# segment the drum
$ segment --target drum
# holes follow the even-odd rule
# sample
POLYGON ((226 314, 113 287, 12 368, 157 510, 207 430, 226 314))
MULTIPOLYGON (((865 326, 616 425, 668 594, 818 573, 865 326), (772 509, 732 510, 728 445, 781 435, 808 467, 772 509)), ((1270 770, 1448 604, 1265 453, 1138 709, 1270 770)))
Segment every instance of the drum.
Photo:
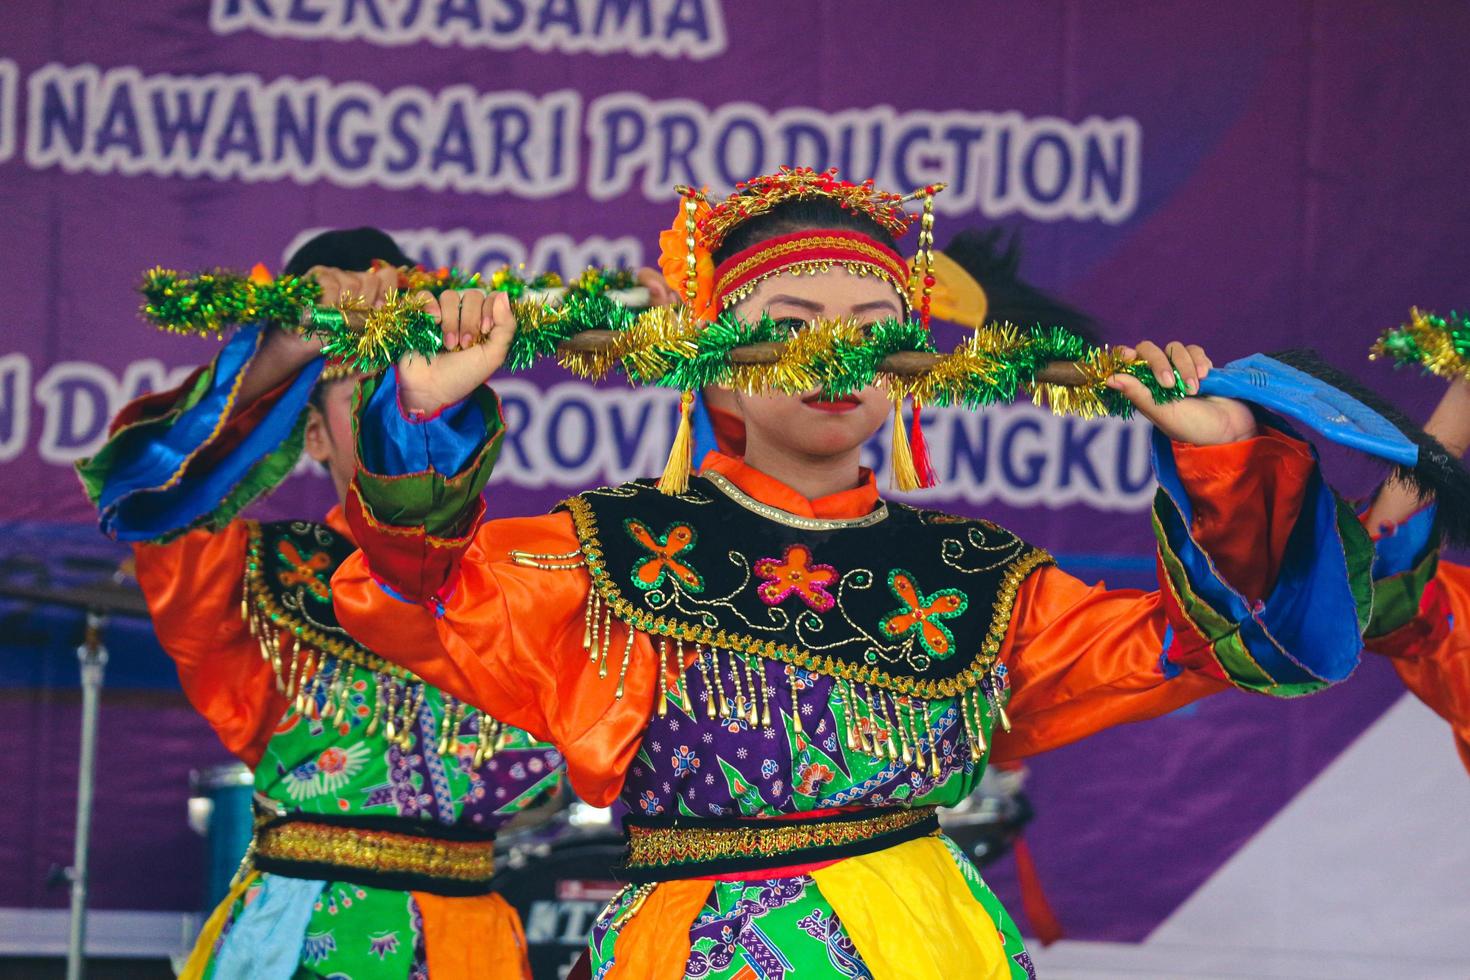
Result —
POLYGON ((207 862, 206 866, 205 911, 211 910, 224 898, 247 850, 253 831, 252 803, 253 793, 253 776, 251 770, 239 762, 190 772, 189 825, 206 839, 207 862))
POLYGON ((598 914, 623 885, 615 876, 624 856, 623 838, 605 823, 563 813, 551 827, 535 835, 526 835, 498 851, 494 888, 518 911, 524 926, 534 980, 562 980, 584 952, 591 928, 598 914))

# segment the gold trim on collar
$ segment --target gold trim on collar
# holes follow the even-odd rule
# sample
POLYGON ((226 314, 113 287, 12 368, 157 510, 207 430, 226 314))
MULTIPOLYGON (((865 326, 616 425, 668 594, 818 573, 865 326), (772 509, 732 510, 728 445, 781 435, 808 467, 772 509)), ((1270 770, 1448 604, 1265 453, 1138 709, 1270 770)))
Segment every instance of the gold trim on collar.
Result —
POLYGON ((764 503, 748 495, 726 477, 717 472, 711 471, 700 474, 734 502, 756 515, 793 528, 810 531, 832 531, 845 529, 870 527, 884 521, 888 516, 887 504, 880 502, 879 507, 869 514, 858 518, 810 518, 794 514, 764 503))

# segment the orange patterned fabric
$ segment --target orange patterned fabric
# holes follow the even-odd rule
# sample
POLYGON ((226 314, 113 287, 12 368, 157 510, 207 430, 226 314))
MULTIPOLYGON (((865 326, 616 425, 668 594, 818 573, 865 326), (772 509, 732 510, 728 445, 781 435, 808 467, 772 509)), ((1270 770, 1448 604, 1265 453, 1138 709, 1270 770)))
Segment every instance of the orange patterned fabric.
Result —
POLYGON ((694 591, 700 591, 703 587, 699 574, 677 556, 693 547, 696 537, 694 529, 686 525, 673 526, 657 536, 641 521, 631 521, 628 526, 628 533, 651 554, 638 563, 634 573, 637 583, 646 588, 656 588, 670 573, 694 591))
MULTIPOLYGON (((590 580, 585 568, 550 570, 516 562, 511 553, 564 554, 579 549, 569 515, 558 514, 487 522, 479 529, 460 564, 461 578, 439 617, 430 608, 391 598, 378 586, 361 551, 341 566, 333 581, 338 618, 353 634, 371 637, 375 652, 406 667, 436 686, 562 749, 575 791, 596 806, 614 801, 639 745, 658 688, 658 655, 645 634, 635 635, 622 699, 615 670, 603 677, 584 649, 584 619, 590 580)), ((1089 586, 1054 567, 1043 567, 1022 582, 1002 657, 1011 670, 1013 732, 996 737, 995 759, 1017 758, 1054 748, 1113 725, 1155 716, 1230 686, 1223 680, 1188 671, 1169 680, 1160 668, 1166 615, 1159 593, 1089 586)), ((1266 589, 1284 550, 1289 517, 1299 506, 1312 461, 1303 444, 1272 432, 1237 444, 1183 448, 1178 469, 1197 506, 1196 483, 1212 496, 1209 507, 1200 506, 1194 534, 1205 548, 1218 548, 1216 566, 1227 579, 1266 589), (1264 537, 1271 542, 1270 555, 1252 551, 1264 537)), ((715 453, 708 457, 704 468, 721 473, 755 499, 807 517, 856 517, 870 512, 880 499, 871 473, 865 471, 858 487, 814 501, 738 460, 715 453)), ((614 621, 610 647, 622 650, 626 629, 614 621)))
MULTIPOLYGON (((1162 639, 1168 621, 1165 598, 1159 591, 1107 590, 1103 584, 1089 585, 1055 567, 1042 567, 1022 584, 1001 657, 1011 669, 1013 732, 996 736, 991 762, 1018 759, 1067 744, 1111 726, 1158 716, 1233 685, 1204 671, 1187 670, 1168 680, 1161 671, 1162 639)), ((1269 430, 1254 438, 1221 446, 1202 447, 1174 444, 1178 471, 1195 507, 1192 532, 1223 578, 1251 599, 1268 593, 1286 548, 1290 526, 1300 508, 1314 464, 1306 444, 1269 430)), ((1186 648, 1202 641, 1197 635, 1176 635, 1176 644, 1186 648)))

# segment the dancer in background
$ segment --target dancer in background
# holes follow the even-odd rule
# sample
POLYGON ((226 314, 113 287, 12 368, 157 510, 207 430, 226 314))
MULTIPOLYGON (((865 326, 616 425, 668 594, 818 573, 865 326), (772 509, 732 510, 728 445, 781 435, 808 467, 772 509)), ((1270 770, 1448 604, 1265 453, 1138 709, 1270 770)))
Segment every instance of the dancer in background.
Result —
MULTIPOLYGON (((1464 765, 1470 770, 1470 631, 1470 567, 1440 559, 1434 509, 1401 482, 1390 480, 1384 484, 1366 513, 1365 523, 1376 539, 1375 582, 1376 600, 1367 633, 1368 649, 1389 657, 1401 679, 1416 696, 1450 723, 1455 744, 1464 765)), ((1462 457, 1470 446, 1470 378, 1453 379, 1424 429, 1452 453, 1462 457)))
MULTIPOLYGON (((586 800, 627 802, 630 886, 600 917, 590 943, 596 978, 742 977, 785 968, 808 976, 1021 978, 1034 973, 1017 931, 968 860, 937 834, 933 808, 966 798, 989 758, 1018 758, 1236 686, 1268 694, 1303 694, 1345 676, 1360 652, 1359 615, 1366 615, 1368 538, 1321 482, 1310 449, 1231 400, 1196 398, 1159 406, 1131 375, 1110 381, 1158 426, 1160 592, 1104 591, 1059 572, 1046 555, 992 524, 884 502, 857 457, 893 407, 886 391, 870 388, 850 397, 738 396, 747 439, 743 459, 715 455, 679 494, 638 483, 580 494, 551 516, 487 521, 470 488, 483 486, 504 430, 494 395, 483 384, 503 362, 515 329, 508 302, 465 292, 438 303, 449 354, 405 360, 360 388, 359 463, 347 513, 362 550, 339 568, 333 590, 341 621, 374 637, 380 653, 561 747, 573 785, 586 800), (1311 583, 1312 615, 1292 599, 1311 583)), ((910 222, 893 195, 806 170, 757 178, 712 210, 691 196, 680 212, 699 216, 691 254, 666 241, 665 268, 697 273, 684 285, 699 314, 880 320, 909 315, 908 269, 893 244, 910 222)), ((1198 347, 1139 345, 1161 384, 1195 386, 1211 365, 1198 347)))
MULTIPOLYGON (((254 770, 258 828, 241 875, 205 927, 182 976, 268 980, 305 976, 451 980, 528 977, 524 937, 515 910, 490 890, 495 829, 558 786, 560 755, 374 654, 372 641, 342 628, 332 610, 330 576, 355 545, 339 504, 323 518, 261 523, 237 515, 289 476, 303 450, 328 470, 340 501, 354 472, 350 400, 359 375, 323 361, 316 343, 264 322, 236 333, 216 358, 174 391, 142 397, 121 410, 103 449, 77 466, 107 534, 134 544, 137 572, 162 646, 176 662, 183 690, 228 748, 254 770)), ((324 233, 306 243, 288 262, 285 273, 314 275, 328 304, 351 294, 377 304, 413 264, 386 234, 368 228, 324 233)))

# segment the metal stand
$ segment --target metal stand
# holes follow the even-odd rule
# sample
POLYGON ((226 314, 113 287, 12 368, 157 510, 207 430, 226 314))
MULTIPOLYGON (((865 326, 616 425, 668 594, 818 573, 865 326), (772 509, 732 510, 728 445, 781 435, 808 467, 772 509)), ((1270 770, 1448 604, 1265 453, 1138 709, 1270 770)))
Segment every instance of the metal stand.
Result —
POLYGON ((94 794, 96 745, 101 691, 108 654, 101 640, 101 632, 106 620, 106 615, 90 608, 86 615, 86 625, 83 641, 77 650, 81 676, 82 708, 74 853, 72 865, 68 872, 71 888, 70 923, 68 949, 67 980, 82 980, 84 975, 90 829, 94 794))

